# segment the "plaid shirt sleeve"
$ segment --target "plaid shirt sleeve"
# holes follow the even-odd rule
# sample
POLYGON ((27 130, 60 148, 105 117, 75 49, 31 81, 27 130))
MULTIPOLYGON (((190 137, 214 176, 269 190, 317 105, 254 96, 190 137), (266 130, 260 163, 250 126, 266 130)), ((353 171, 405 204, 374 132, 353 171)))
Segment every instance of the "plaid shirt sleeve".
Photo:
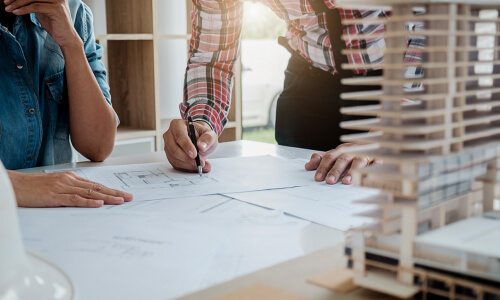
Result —
POLYGON ((242 1, 226 0, 193 0, 193 9, 191 16, 193 26, 188 62, 185 77, 183 102, 179 105, 182 118, 186 119, 188 111, 195 121, 203 121, 209 124, 219 136, 227 122, 227 117, 229 109, 233 82, 235 63, 240 53, 240 37, 242 24, 243 8, 242 1))

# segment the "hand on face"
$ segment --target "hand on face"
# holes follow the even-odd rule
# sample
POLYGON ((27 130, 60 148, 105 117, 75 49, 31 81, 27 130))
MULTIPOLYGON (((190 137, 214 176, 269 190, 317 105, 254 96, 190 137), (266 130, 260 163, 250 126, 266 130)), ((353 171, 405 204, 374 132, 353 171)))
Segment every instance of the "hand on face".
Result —
MULTIPOLYGON (((196 155, 196 149, 189 138, 187 121, 183 120, 178 119, 171 121, 169 129, 163 135, 165 145, 164 149, 168 160, 175 169, 188 172, 196 172, 197 170, 195 159, 196 155)), ((197 144, 204 173, 210 172, 211 168, 210 162, 206 161, 208 155, 215 151, 218 144, 218 137, 208 124, 202 121, 196 121, 194 125, 197 137, 197 144)))
POLYGON ((16 195, 17 201, 19 207, 58 207, 62 206, 83 207, 93 208, 100 207, 104 204, 120 204, 131 201, 133 197, 132 195, 124 192, 108 188, 98 183, 82 178, 71 172, 50 173, 38 174, 28 174, 10 171, 8 172, 16 195))
POLYGON ((81 44, 82 42, 73 26, 73 23, 68 5, 66 0, 0 0, 4 2, 6 6, 5 10, 16 15, 23 15, 35 13, 38 20, 42 26, 52 37, 59 46, 63 49, 75 45, 81 44))
POLYGON ((357 146, 357 144, 345 143, 332 150, 326 152, 316 153, 313 154, 310 160, 305 166, 306 170, 317 170, 315 174, 315 181, 321 181, 325 180, 327 184, 335 184, 340 180, 345 171, 348 171, 342 179, 342 184, 351 184, 352 180, 351 171, 355 169, 363 168, 371 164, 376 164, 382 162, 375 160, 371 162, 369 157, 358 157, 352 154, 347 153, 343 153, 343 150, 350 147, 357 146))

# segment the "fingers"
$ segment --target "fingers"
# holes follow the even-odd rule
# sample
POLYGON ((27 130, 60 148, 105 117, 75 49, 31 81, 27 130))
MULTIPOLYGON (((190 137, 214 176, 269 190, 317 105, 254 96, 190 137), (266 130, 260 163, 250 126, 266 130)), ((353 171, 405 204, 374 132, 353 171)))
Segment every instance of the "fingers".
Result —
POLYGON ((344 149, 355 145, 356 144, 346 143, 340 145, 335 149, 327 152, 315 153, 312 155, 310 160, 305 166, 305 170, 317 170, 315 176, 315 181, 322 181, 326 179, 326 184, 334 184, 338 182, 347 169, 349 171, 342 180, 342 183, 347 184, 352 184, 352 177, 350 170, 363 168, 371 164, 381 164, 383 161, 375 160, 371 162, 368 157, 357 157, 352 154, 344 153, 344 149))
POLYGON ((32 3, 27 5, 18 7, 13 4, 8 7, 9 8, 5 7, 7 12, 11 12, 16 15, 26 15, 32 13, 49 13, 53 12, 53 4, 51 3, 41 3, 35 2, 37 3, 32 3))
POLYGON ((95 208, 101 207, 104 203, 104 201, 102 200, 98 200, 88 199, 81 196, 77 194, 66 194, 64 195, 59 195, 58 198, 59 202, 58 206, 78 207, 95 208))
POLYGON ((209 173, 211 170, 211 163, 207 161, 205 161, 205 164, 203 168, 202 169, 203 173, 209 173))
POLYGON ((341 152, 335 149, 327 152, 321 157, 321 160, 317 169, 315 176, 315 180, 318 181, 324 181, 328 173, 338 158, 341 154, 341 152))
POLYGON ((212 131, 210 131, 205 133, 200 136, 197 142, 198 148, 200 152, 200 155, 202 155, 206 156, 214 152, 216 148, 218 143, 218 139, 216 134, 212 131))
POLYGON ((79 180, 80 180, 85 182, 89 184, 81 186, 84 188, 91 189, 97 192, 110 196, 123 198, 124 202, 129 202, 133 200, 133 195, 129 193, 122 191, 109 188, 96 182, 91 181, 77 176, 79 180))
MULTIPOLYGON (((193 172, 197 171, 195 159, 197 154, 195 146, 192 143, 188 133, 188 129, 186 121, 182 120, 173 120, 170 125, 170 127, 164 135, 165 148, 164 149, 168 160, 174 168, 181 171, 193 172)), ((217 136, 209 126, 203 122, 195 122, 195 129, 198 136, 197 141, 197 145, 200 152, 201 164, 204 172, 210 172, 211 166, 206 160, 206 156, 213 152, 216 148, 217 144, 217 136)))
POLYGON ((124 202, 129 202, 133 200, 133 195, 125 192, 109 188, 96 182, 93 182, 87 179, 79 178, 80 182, 77 187, 86 191, 86 195, 78 194, 82 196, 87 196, 92 195, 92 199, 104 200, 108 199, 110 201, 105 201, 106 204, 120 204, 124 202), (121 203, 113 203, 118 202, 122 199, 121 203), (101 198, 97 197, 101 195, 101 198))
POLYGON ((369 165, 370 161, 368 157, 356 157, 352 160, 351 167, 348 172, 344 177, 342 180, 342 183, 345 184, 351 184, 352 182, 352 178, 351 171, 357 169, 363 168, 369 165))
POLYGON ((333 166, 329 171, 326 179, 326 183, 329 184, 335 184, 340 179, 342 175, 349 167, 351 163, 355 156, 350 154, 345 153, 338 156, 333 166))
POLYGON ((83 198, 93 200, 100 200, 104 202, 104 204, 116 205, 123 204, 125 201, 123 197, 113 196, 109 195, 99 192, 92 188, 88 188, 74 187, 68 191, 68 194, 75 194, 83 198))
POLYGON ((325 152, 320 152, 322 153, 314 153, 311 157, 310 161, 305 165, 305 169, 309 171, 316 170, 319 166, 321 162, 322 158, 325 154, 325 152))
MULTIPOLYGON (((58 179, 59 183, 57 191, 58 194, 71 195, 76 195, 84 199, 101 201, 105 204, 114 204, 112 205, 120 204, 131 201, 133 199, 133 195, 125 192, 112 189, 105 186, 99 183, 82 178, 71 172, 63 172, 58 179)), ((78 197, 69 200, 79 201, 78 205, 83 205, 80 203, 82 200, 78 197)), ((87 205, 91 205, 90 207, 97 205, 95 202, 90 202, 86 201, 87 205)), ((68 206, 67 198, 63 200, 66 201, 62 205, 68 206)))
POLYGON ((217 146, 218 142, 218 136, 211 128, 208 124, 202 121, 196 121, 195 124, 195 129, 197 133, 198 140, 197 141, 197 145, 201 155, 206 156, 214 152, 217 146))
POLYGON ((186 121, 176 119, 171 122, 168 130, 164 135, 165 147, 169 153, 179 160, 186 161, 194 159, 196 156, 196 148, 192 143, 188 135, 188 129, 186 121))
MULTIPOLYGON (((175 142, 170 142, 174 144, 167 145, 169 137, 165 137, 165 146, 164 150, 166 154, 168 160, 173 167, 178 170, 183 171, 187 171, 191 172, 196 170, 196 164, 195 159, 189 158, 175 142)), ((204 161, 202 158, 201 162, 204 167, 204 161)))
MULTIPOLYGON (((185 172, 197 172, 197 170, 196 163, 194 159, 187 161, 189 162, 179 160, 173 156, 172 156, 167 153, 167 158, 171 165, 177 170, 185 172)), ((200 156, 201 163, 202 167, 202 172, 207 173, 211 171, 211 164, 202 157, 200 156)), ((167 148, 165 151, 168 152, 167 148)))
POLYGON ((27 5, 34 4, 34 2, 41 3, 47 3, 53 1, 51 0, 7 0, 3 2, 6 6, 6 11, 9 12, 10 12, 16 9, 27 5))

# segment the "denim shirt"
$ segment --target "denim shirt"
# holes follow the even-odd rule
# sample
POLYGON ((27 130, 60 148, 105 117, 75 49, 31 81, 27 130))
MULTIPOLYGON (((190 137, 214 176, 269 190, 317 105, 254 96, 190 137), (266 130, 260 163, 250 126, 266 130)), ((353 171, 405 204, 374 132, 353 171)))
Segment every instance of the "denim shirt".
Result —
MULTIPOLYGON (((65 62, 61 49, 52 38, 42 27, 34 14, 17 17, 11 33, 0 23, 0 159, 7 169, 17 169, 71 162, 72 152, 69 139, 69 114, 68 95, 65 74, 65 62)), ((108 84, 106 80, 106 71, 101 60, 103 52, 102 48, 95 43, 91 10, 79 0, 68 0, 74 26, 83 42, 87 60, 107 101, 111 104, 108 84)))

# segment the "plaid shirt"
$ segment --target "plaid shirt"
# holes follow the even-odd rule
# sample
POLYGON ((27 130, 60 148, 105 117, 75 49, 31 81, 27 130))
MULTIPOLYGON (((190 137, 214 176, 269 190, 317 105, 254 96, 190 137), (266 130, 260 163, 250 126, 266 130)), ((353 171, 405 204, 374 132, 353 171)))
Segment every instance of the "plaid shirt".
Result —
MULTIPOLYGON (((210 124, 215 132, 220 135, 227 121, 232 89, 235 63, 240 53, 240 42, 243 12, 243 0, 193 0, 193 10, 191 14, 193 27, 188 64, 185 77, 184 94, 184 102, 180 104, 181 115, 185 120, 188 110, 194 120, 202 120, 210 124)), ((332 74, 336 72, 330 40, 328 33, 324 14, 316 15, 313 9, 307 0, 253 0, 269 6, 280 18, 286 21, 288 30, 285 36, 290 47, 315 66, 332 74)), ((383 55, 380 50, 385 48, 385 42, 383 38, 361 40, 351 39, 346 40, 346 50, 364 49, 363 53, 348 54, 349 63, 361 66, 352 72, 359 73, 367 72, 360 64, 367 63, 382 63, 383 55)), ((348 36, 357 34, 384 33, 384 24, 345 25, 343 34, 348 36)), ((369 11, 363 10, 340 10, 341 19, 348 19, 387 17, 386 12, 382 10, 369 11)), ((414 45, 404 61, 413 61, 420 60, 421 54, 420 50, 423 46, 422 39, 415 39, 414 45)), ((409 72, 415 77, 419 77, 421 70, 414 68, 409 72)), ((335 8, 334 0, 324 0, 328 8, 335 8)))

